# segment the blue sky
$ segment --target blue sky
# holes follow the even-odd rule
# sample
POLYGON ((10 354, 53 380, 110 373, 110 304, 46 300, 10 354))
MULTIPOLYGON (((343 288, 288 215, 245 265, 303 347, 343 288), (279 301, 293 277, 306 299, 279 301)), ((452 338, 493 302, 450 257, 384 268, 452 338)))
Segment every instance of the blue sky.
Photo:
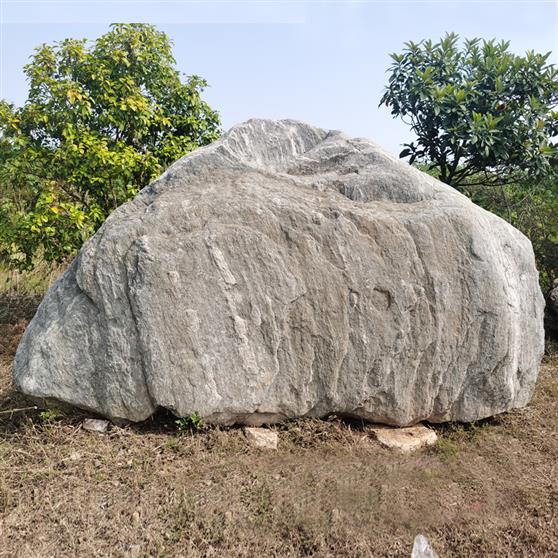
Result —
POLYGON ((552 61, 558 64, 558 1, 433 1, 271 1, 95 0, 0 0, 0 96, 18 104, 25 102, 27 88, 22 69, 36 45, 69 37, 94 39, 105 32, 112 21, 151 22, 171 36, 179 69, 187 74, 199 74, 208 80, 210 86, 204 97, 219 111, 225 128, 251 117, 296 118, 327 128, 341 129, 352 135, 368 137, 397 154, 400 145, 411 137, 405 125, 391 117, 387 109, 378 107, 391 52, 400 51, 405 41, 427 38, 437 39, 449 30, 466 37, 510 39, 512 49, 521 54, 528 48, 543 52, 553 51, 552 61))

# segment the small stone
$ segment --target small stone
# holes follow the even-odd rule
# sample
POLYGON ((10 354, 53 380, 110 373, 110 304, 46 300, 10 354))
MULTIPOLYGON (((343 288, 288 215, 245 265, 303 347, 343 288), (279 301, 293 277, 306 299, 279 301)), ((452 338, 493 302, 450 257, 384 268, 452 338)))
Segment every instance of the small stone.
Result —
POLYGON ((108 429, 109 421, 105 420, 95 419, 85 419, 82 424, 83 429, 90 432, 99 433, 106 433, 108 429))
POLYGON ((418 450, 422 447, 435 444, 437 440, 437 436, 435 431, 422 425, 401 428, 382 426, 378 425, 370 428, 371 432, 381 445, 390 449, 394 449, 406 453, 418 450))
POLYGON ((423 535, 419 534, 415 537, 414 542, 411 558, 438 558, 437 553, 433 550, 428 541, 423 535))
POLYGON ((70 460, 72 461, 76 461, 80 460, 82 456, 81 453, 76 451, 77 452, 72 452, 69 457, 70 460))
POLYGON ((275 432, 264 428, 248 427, 244 429, 245 436, 252 446, 264 449, 277 449, 278 441, 278 434, 275 432))

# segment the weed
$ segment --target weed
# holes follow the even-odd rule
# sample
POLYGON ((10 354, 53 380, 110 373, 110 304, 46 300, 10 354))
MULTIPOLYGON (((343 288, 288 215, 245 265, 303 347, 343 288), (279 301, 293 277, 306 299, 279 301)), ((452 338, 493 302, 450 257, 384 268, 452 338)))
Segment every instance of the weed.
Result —
POLYGON ((52 423, 64 417, 63 413, 59 410, 55 408, 51 408, 53 409, 48 409, 39 413, 38 417, 39 417, 40 421, 46 424, 48 423, 52 423))
POLYGON ((190 415, 178 419, 174 421, 179 431, 183 432, 188 431, 196 431, 200 430, 204 428, 204 423, 198 412, 195 412, 190 415))

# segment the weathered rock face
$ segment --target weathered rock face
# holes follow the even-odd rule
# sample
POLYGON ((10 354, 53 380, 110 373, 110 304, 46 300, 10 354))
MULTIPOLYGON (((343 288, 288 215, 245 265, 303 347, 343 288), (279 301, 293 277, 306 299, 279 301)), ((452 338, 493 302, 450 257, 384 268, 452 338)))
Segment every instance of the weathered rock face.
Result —
POLYGON ((395 159, 370 142, 296 122, 251 120, 232 129, 223 139, 178 161, 134 200, 116 210, 47 295, 21 341, 14 368, 15 385, 29 395, 59 400, 115 419, 146 420, 159 405, 183 416, 195 412, 208 422, 257 424, 292 417, 340 414, 402 426, 421 421, 474 420, 529 403, 543 350, 543 304, 530 243, 521 233, 445 185, 395 159))

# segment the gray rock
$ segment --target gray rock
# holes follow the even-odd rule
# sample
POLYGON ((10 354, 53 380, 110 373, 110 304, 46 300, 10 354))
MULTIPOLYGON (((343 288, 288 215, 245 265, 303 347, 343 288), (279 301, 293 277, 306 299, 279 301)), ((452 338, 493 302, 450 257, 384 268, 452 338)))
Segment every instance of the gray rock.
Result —
POLYGON ((23 337, 15 359, 14 384, 27 395, 66 402, 116 420, 143 421, 161 406, 182 417, 197 412, 205 422, 263 424, 293 417, 319 417, 332 413, 395 425, 454 420, 471 421, 525 405, 531 399, 543 350, 543 304, 532 249, 526 237, 501 219, 477 207, 458 192, 387 154, 371 142, 291 121, 252 120, 233 128, 220 140, 181 159, 133 200, 114 211, 100 230, 84 246, 64 276, 49 291, 23 337))

